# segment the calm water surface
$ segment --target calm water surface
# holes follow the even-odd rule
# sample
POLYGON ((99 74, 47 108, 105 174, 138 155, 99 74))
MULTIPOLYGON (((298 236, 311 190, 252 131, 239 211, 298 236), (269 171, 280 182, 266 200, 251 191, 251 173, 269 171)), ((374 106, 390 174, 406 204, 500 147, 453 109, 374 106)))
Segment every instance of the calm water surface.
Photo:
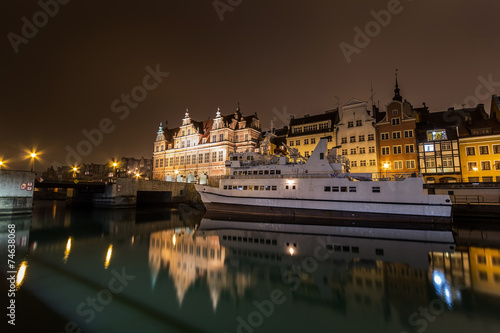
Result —
MULTIPOLYGON (((307 235, 287 232, 257 222, 244 231, 238 223, 226 223, 204 218, 202 212, 187 206, 160 210, 101 210, 69 209, 59 202, 37 202, 32 218, 18 218, 1 221, 1 251, 6 259, 7 223, 16 223, 17 266, 24 260, 27 265, 25 277, 19 288, 16 310, 18 320, 32 321, 31 325, 50 332, 247 332, 500 332, 500 231, 455 229, 455 241, 432 234, 410 241, 367 237, 366 229, 361 237, 332 234, 307 235)), ((8 271, 2 261, 2 274, 8 271)))

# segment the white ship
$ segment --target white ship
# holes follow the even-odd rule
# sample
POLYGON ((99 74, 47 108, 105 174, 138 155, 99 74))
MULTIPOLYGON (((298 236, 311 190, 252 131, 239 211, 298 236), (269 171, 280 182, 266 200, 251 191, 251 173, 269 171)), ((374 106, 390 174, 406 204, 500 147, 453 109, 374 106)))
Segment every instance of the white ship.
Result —
POLYGON ((243 153, 233 154, 225 166, 229 168, 229 175, 221 178, 218 187, 198 184, 195 185, 207 210, 229 212, 242 214, 266 214, 307 218, 321 218, 313 223, 328 224, 330 219, 379 221, 381 223, 396 221, 413 225, 422 224, 433 229, 451 224, 452 204, 448 195, 430 195, 424 192, 423 179, 415 174, 400 178, 371 180, 371 174, 357 174, 349 173, 348 162, 343 155, 338 157, 336 148, 331 149, 327 155, 327 138, 322 138, 306 162, 297 162, 296 154, 293 159, 283 156, 268 156, 255 153, 243 153))

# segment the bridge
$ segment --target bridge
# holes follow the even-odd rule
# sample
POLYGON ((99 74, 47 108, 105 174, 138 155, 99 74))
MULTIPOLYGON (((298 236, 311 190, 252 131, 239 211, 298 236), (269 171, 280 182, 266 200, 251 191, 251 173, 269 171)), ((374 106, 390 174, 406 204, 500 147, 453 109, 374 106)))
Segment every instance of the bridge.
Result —
POLYGON ((87 190, 84 192, 99 193, 105 193, 105 188, 107 184, 105 182, 83 181, 76 180, 72 181, 66 180, 45 180, 41 181, 36 180, 34 184, 35 188, 62 188, 66 189, 70 188, 82 190, 87 190))

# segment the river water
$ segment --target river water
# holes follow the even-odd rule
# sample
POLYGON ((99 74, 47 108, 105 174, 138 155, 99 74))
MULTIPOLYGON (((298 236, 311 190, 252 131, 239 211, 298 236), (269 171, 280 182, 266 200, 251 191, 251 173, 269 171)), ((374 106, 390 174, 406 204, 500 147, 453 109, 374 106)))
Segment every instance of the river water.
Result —
MULTIPOLYGON (((500 231, 468 226, 454 226, 454 232, 433 232, 413 234, 400 230, 373 231, 369 229, 316 230, 307 234, 268 223, 226 221, 205 216, 203 211, 184 205, 170 209, 99 210, 68 208, 61 202, 36 201, 32 217, 7 218, 1 221, 2 275, 8 277, 7 256, 8 225, 15 225, 16 252, 15 263, 17 271, 23 263, 25 274, 15 293, 15 326, 7 324, 9 317, 2 315, 9 331, 18 332, 34 329, 39 332, 350 332, 500 332, 500 231)), ((10 284, 4 282, 2 292, 7 293, 10 284)))

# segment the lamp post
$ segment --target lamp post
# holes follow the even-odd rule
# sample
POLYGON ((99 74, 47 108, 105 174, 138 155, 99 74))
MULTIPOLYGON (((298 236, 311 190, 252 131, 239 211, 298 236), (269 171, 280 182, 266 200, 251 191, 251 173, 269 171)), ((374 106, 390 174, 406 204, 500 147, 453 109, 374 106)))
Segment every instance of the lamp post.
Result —
POLYGON ((386 173, 386 177, 384 178, 388 178, 388 171, 387 171, 389 167, 389 164, 388 163, 384 163, 383 168, 384 168, 386 173))
POLYGON ((34 171, 34 167, 35 159, 37 155, 35 152, 32 152, 30 155, 32 160, 31 171, 32 172, 34 171))
POLYGON ((78 169, 75 165, 75 167, 73 167, 73 178, 76 178, 76 174, 78 169))

